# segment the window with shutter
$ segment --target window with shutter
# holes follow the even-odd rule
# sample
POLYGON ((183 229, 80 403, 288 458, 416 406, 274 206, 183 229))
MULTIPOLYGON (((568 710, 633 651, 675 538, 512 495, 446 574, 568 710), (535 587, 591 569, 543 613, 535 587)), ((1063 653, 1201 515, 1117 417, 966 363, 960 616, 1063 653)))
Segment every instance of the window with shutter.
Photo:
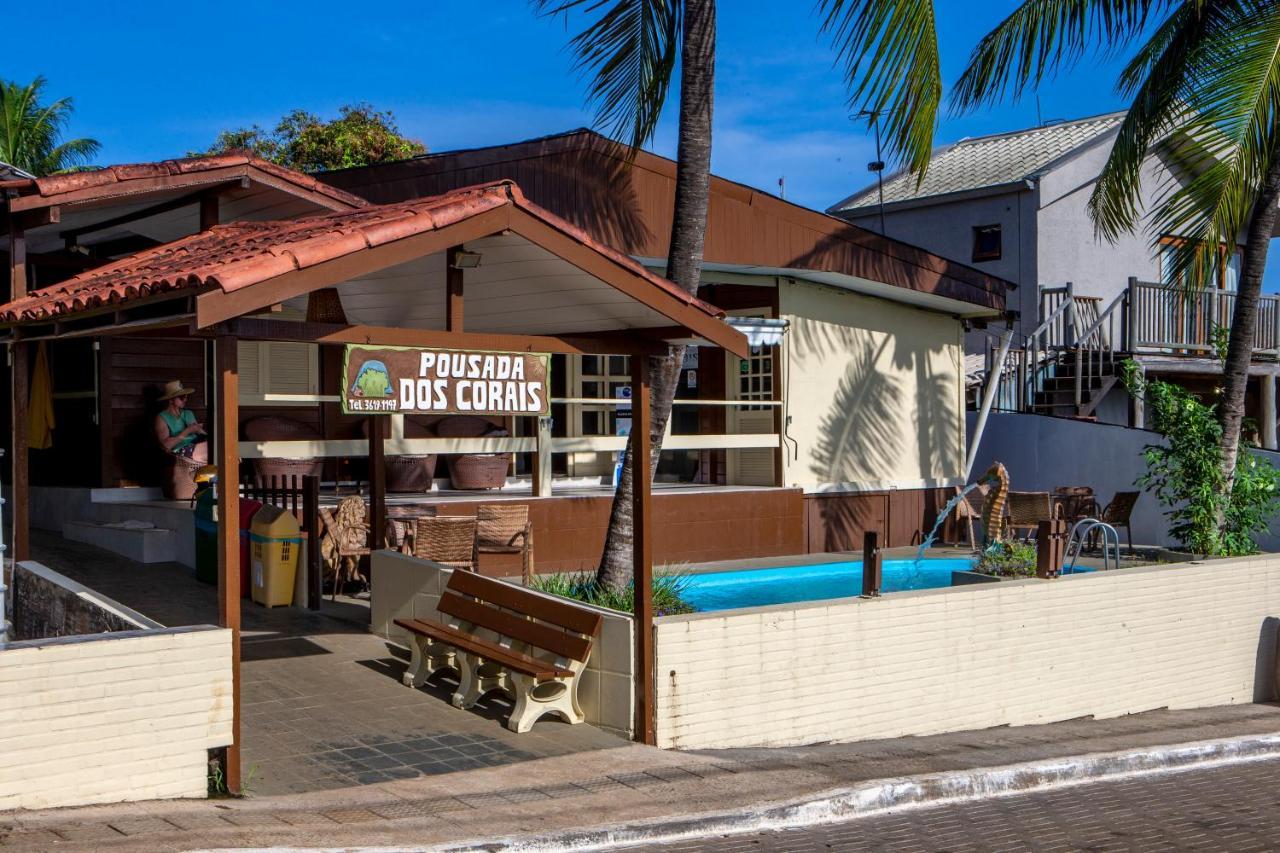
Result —
POLYGON ((318 361, 318 347, 313 344, 273 342, 243 342, 239 344, 240 374, 240 401, 242 405, 315 405, 309 400, 290 401, 269 399, 275 395, 315 395, 319 393, 318 361))

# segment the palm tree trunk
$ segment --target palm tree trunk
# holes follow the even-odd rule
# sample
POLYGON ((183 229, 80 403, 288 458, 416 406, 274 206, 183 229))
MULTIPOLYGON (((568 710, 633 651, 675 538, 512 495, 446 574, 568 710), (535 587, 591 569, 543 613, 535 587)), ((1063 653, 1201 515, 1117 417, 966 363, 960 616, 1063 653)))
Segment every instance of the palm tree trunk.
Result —
MULTIPOLYGON (((691 294, 697 293, 702 265, 709 195, 716 29, 716 0, 685 0, 682 39, 679 124, 674 209, 666 276, 691 294)), ((603 554, 597 573, 597 583, 623 590, 633 578, 632 553, 633 526, 631 466, 634 460, 629 441, 626 461, 613 501, 603 554)), ((685 347, 673 347, 665 357, 651 357, 649 365, 652 400, 650 424, 633 424, 632 429, 649 428, 652 444, 650 471, 656 469, 680 373, 685 347)))
POLYGON ((1227 354, 1223 367, 1224 374, 1219 416, 1222 427, 1221 450, 1224 494, 1230 494, 1233 483, 1244 411, 1245 397, 1256 329, 1259 300, 1269 247, 1277 220, 1277 205, 1280 201, 1280 148, 1272 150, 1271 161, 1250 217, 1242 260, 1227 354))

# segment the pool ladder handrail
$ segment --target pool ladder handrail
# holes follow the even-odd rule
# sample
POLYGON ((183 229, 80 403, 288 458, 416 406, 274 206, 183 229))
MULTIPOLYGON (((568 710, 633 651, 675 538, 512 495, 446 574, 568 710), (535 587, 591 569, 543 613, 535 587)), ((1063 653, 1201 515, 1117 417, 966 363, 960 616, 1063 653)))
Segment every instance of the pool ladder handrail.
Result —
POLYGON ((1103 570, 1107 570, 1109 562, 1114 559, 1113 568, 1120 568, 1120 543, 1117 531, 1113 526, 1096 518, 1089 517, 1079 520, 1073 526, 1070 532, 1064 555, 1065 559, 1069 560, 1066 568, 1068 574, 1072 571, 1087 539, 1096 530, 1100 530, 1103 538, 1102 547, 1103 570), (1114 543, 1114 558, 1109 547, 1114 543))

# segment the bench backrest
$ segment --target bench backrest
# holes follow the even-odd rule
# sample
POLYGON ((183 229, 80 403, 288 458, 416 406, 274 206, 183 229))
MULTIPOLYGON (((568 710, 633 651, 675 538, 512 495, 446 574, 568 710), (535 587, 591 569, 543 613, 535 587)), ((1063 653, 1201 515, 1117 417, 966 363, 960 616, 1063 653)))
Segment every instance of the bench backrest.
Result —
POLYGON ((603 620, 600 614, 468 571, 454 570, 436 608, 442 613, 567 659, 583 662, 587 660, 595 637, 599 634, 603 620))

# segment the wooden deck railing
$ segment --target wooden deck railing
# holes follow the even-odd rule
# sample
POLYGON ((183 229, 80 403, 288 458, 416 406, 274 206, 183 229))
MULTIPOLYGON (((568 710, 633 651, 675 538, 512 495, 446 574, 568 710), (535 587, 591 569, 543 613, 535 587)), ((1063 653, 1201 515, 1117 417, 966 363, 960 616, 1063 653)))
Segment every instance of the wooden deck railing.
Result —
MULTIPOLYGON (((1130 278, 1127 290, 1128 300, 1126 350, 1137 353, 1155 352, 1206 357, 1214 354, 1214 328, 1219 327, 1229 330, 1232 324, 1236 297, 1235 291, 1217 290, 1201 290, 1188 294, 1159 283, 1145 282, 1130 278)), ((1280 296, 1265 295, 1260 298, 1258 320, 1254 337, 1255 353, 1274 355, 1280 350, 1280 296)))

